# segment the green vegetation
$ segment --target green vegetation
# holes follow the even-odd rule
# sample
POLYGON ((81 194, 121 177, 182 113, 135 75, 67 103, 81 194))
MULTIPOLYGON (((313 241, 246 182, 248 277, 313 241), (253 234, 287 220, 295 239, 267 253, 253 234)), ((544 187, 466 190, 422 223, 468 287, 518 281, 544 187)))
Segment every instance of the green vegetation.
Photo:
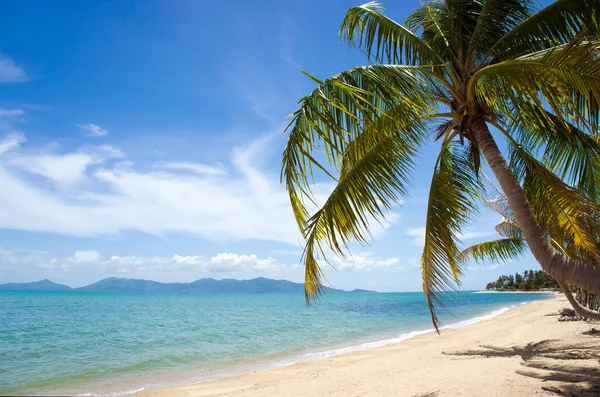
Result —
POLYGON ((282 179, 288 191, 296 221, 306 240, 304 255, 306 300, 310 302, 324 290, 322 264, 330 252, 344 257, 351 242, 368 243, 372 219, 381 220, 407 192, 418 153, 426 143, 434 143, 440 148, 433 170, 425 224, 425 243, 421 261, 422 283, 434 325, 438 327, 436 308, 443 303, 446 294, 459 284, 466 264, 461 258, 460 231, 477 215, 483 189, 479 170, 483 160, 490 166, 521 228, 522 237, 540 265, 556 279, 600 295, 600 268, 597 254, 592 260, 571 257, 551 244, 540 220, 553 218, 575 250, 598 252, 600 181, 599 111, 600 107, 600 0, 560 0, 536 12, 534 0, 446 0, 426 2, 410 15, 403 26, 386 16, 381 5, 373 2, 349 9, 342 23, 339 38, 366 54, 368 66, 353 68, 325 80, 309 75, 318 87, 299 101, 300 108, 292 114, 282 161, 282 179), (310 214, 305 203, 316 203, 310 184, 328 178, 337 184, 328 198, 316 212, 310 214), (495 140, 499 137, 506 141, 507 153, 501 152, 495 140), (499 131, 493 137, 490 127, 499 131))
POLYGON ((526 270, 522 276, 519 272, 514 275, 503 275, 498 278, 497 281, 486 284, 486 290, 506 291, 515 290, 520 290, 525 291, 545 289, 558 289, 559 285, 549 274, 542 270, 533 271, 535 270, 526 270))

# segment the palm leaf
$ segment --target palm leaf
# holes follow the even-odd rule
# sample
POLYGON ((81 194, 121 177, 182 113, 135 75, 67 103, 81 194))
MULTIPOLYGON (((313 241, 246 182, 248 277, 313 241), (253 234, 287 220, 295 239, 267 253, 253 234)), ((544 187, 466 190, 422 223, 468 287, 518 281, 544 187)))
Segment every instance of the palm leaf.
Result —
POLYGON ((544 112, 544 115, 537 117, 538 123, 523 124, 515 125, 511 129, 516 132, 518 142, 524 146, 531 153, 540 153, 541 162, 569 185, 574 187, 587 197, 594 201, 600 200, 600 144, 591 133, 586 133, 572 124, 559 121, 556 116, 540 108, 537 112, 544 112))
POLYGON ((408 29, 384 15, 384 8, 378 2, 371 2, 360 6, 350 8, 342 23, 339 34, 341 39, 345 39, 350 45, 364 50, 368 58, 383 63, 413 65, 441 65, 445 63, 444 59, 425 42, 408 29))
POLYGON ((471 58, 480 57, 494 45, 497 41, 523 22, 531 13, 532 0, 486 0, 484 2, 469 44, 467 55, 467 59, 471 58))
POLYGON ((450 54, 452 50, 451 42, 454 43, 454 37, 448 27, 448 15, 446 7, 440 2, 430 2, 418 8, 406 19, 406 25, 411 31, 415 32, 421 29, 421 38, 446 60, 450 60, 450 54))
POLYGON ((518 145, 512 145, 510 165, 517 178, 521 181, 525 193, 540 224, 547 230, 561 231, 562 236, 556 236, 566 241, 571 240, 578 247, 592 253, 596 248, 595 239, 584 221, 600 211, 600 207, 594 202, 583 196, 576 190, 565 184, 562 180, 547 169, 529 153, 518 145), (552 227, 555 223, 559 227, 552 227))
POLYGON ((406 122, 435 114, 436 107, 431 96, 439 94, 440 90, 432 81, 432 77, 422 69, 417 67, 388 65, 376 65, 356 68, 339 74, 319 84, 318 88, 300 101, 302 107, 292 115, 292 121, 288 127, 289 135, 283 156, 281 177, 285 182, 290 198, 295 217, 300 229, 304 230, 308 213, 304 204, 305 199, 314 201, 310 188, 310 179, 315 169, 334 179, 331 173, 331 167, 339 170, 347 145, 366 128, 382 119, 391 118, 402 124, 406 122))
POLYGON ((461 262, 457 259, 460 253, 459 244, 456 236, 477 210, 476 200, 482 189, 481 185, 468 161, 468 152, 456 143, 446 142, 438 158, 431 184, 430 193, 427 209, 425 243, 421 263, 423 283, 423 288, 434 325, 439 331, 439 320, 437 316, 437 307, 442 306, 449 293, 458 285, 462 273, 461 262))
POLYGON ((483 263, 487 262, 496 263, 506 262, 517 258, 527 250, 527 246, 523 238, 505 238, 472 245, 461 252, 459 258, 460 260, 465 261, 472 259, 479 263, 483 263))
POLYGON ((518 224, 515 220, 511 219, 503 218, 500 223, 495 226, 495 231, 500 235, 506 238, 512 239, 517 238, 523 238, 522 233, 518 224))
POLYGON ((600 0, 558 0, 528 18, 516 27, 508 32, 486 51, 488 56, 501 61, 512 59, 526 54, 536 52, 567 43, 574 39, 577 34, 586 28, 596 24, 600 13, 600 0))
POLYGON ((415 121, 390 134, 380 133, 389 127, 380 126, 366 131, 349 145, 338 183, 322 207, 307 221, 305 230, 306 246, 303 257, 305 268, 305 294, 308 304, 322 292, 322 270, 318 258, 326 259, 324 243, 336 254, 343 257, 350 241, 366 242, 370 236, 368 232, 370 221, 382 219, 399 197, 405 194, 407 184, 414 164, 413 159, 424 135, 423 130, 424 126, 423 122, 415 121))
POLYGON ((591 115, 596 111, 600 102, 600 62, 596 61, 597 53, 600 48, 600 41, 586 42, 579 37, 575 43, 488 66, 478 71, 469 82, 468 93, 469 102, 473 104, 478 100, 485 102, 498 114, 504 114, 512 122, 524 124, 533 122, 530 118, 540 108, 545 108, 542 98, 562 122, 570 118, 580 120, 595 117, 591 115))

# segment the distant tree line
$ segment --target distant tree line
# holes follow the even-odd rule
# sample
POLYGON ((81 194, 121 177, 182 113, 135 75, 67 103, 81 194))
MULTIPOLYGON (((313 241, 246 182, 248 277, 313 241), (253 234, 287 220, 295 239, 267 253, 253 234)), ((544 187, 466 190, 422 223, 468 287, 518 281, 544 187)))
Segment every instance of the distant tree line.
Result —
POLYGON ((551 288, 559 288, 558 284, 549 274, 542 270, 525 270, 522 276, 519 272, 514 275, 501 275, 495 282, 491 282, 486 285, 486 290, 496 290, 500 291, 509 290, 535 290, 551 288))

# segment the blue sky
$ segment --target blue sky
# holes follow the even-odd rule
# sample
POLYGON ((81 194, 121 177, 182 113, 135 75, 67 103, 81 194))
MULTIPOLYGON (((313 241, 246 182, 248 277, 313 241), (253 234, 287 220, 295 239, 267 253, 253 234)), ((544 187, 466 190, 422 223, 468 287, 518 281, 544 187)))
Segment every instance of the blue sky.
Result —
MULTIPOLYGON (((108 276, 189 282, 202 277, 229 278, 271 277, 302 281, 300 241, 284 189, 279 183, 279 164, 284 138, 285 116, 295 110, 297 100, 315 87, 312 81, 300 73, 301 69, 324 78, 365 62, 361 54, 337 42, 337 30, 347 8, 358 3, 347 1, 252 2, 175 0, 121 1, 19 1, 4 1, 0 6, 0 182, 4 191, 0 199, 0 282, 32 281, 44 278, 78 287, 108 276)), ((382 291, 416 291, 421 287, 419 266, 428 187, 436 146, 423 150, 410 196, 390 214, 390 223, 375 228, 375 240, 369 247, 353 246, 353 259, 334 261, 339 270, 326 269, 327 280, 336 288, 364 288, 382 291)), ((478 289, 501 274, 539 267, 529 255, 517 262, 497 267, 471 267, 463 283, 464 289, 478 289)), ((498 215, 484 212, 465 233, 465 245, 491 238, 498 215)), ((419 4, 415 0, 384 3, 388 14, 401 22, 419 4)), ((316 187, 324 195, 329 186, 316 187)))

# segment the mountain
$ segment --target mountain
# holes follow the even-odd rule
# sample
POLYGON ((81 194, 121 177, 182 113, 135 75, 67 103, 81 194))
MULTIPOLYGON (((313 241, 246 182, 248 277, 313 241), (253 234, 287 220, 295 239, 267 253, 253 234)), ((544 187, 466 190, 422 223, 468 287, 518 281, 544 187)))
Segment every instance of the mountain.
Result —
MULTIPOLYGON (((300 283, 296 283, 285 280, 274 280, 261 277, 248 280, 243 280, 229 279, 217 280, 210 278, 204 278, 188 283, 164 283, 139 279, 128 279, 111 277, 77 289, 83 291, 106 292, 131 292, 154 293, 304 293, 304 285, 300 283)), ((346 291, 328 288, 326 292, 346 292, 346 291)))
MULTIPOLYGON (((210 278, 204 278, 188 283, 164 283, 147 280, 110 277, 89 285, 75 289, 46 280, 32 283, 9 283, 0 285, 0 290, 31 290, 64 291, 73 290, 95 292, 126 292, 149 293, 304 293, 304 284, 296 283, 285 280, 275 280, 261 277, 248 280, 225 279, 217 280, 210 278)), ((343 293, 348 291, 330 288, 325 288, 326 292, 333 293, 343 293)), ((357 289, 350 292, 374 292, 357 289)))
POLYGON ((73 289, 68 286, 52 282, 46 279, 37 282, 23 283, 12 283, 0 284, 0 290, 18 290, 41 291, 69 291, 73 289))

